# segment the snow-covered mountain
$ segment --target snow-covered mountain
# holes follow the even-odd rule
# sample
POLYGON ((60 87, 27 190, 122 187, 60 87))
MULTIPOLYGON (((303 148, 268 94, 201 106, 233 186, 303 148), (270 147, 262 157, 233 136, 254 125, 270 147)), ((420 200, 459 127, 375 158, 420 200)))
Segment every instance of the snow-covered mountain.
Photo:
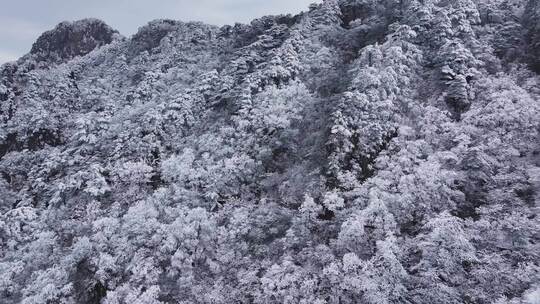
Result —
POLYGON ((300 14, 262 17, 248 24, 218 27, 201 23, 166 20, 151 21, 128 39, 97 19, 63 23, 39 37, 29 54, 0 68, 0 303, 143 303, 417 303, 540 303, 540 0, 327 0, 300 14))

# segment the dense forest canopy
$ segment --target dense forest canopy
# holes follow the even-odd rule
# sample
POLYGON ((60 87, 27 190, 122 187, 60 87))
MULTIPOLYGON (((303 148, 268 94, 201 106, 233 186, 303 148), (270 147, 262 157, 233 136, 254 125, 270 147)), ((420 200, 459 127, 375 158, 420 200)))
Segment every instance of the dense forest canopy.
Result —
POLYGON ((128 39, 98 19, 64 22, 39 37, 29 54, 0 68, 0 303, 65 303, 142 304, 165 303, 294 303, 313 304, 334 303, 409 304, 457 303, 540 304, 540 0, 327 0, 300 14, 262 17, 247 24, 218 27, 195 22, 153 20, 128 39))

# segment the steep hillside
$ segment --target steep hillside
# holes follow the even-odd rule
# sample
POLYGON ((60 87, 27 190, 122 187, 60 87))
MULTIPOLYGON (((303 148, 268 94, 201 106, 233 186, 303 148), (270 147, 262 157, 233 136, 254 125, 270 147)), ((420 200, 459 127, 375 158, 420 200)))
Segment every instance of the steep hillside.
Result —
POLYGON ((0 303, 143 303, 417 303, 540 303, 540 52, 540 6, 538 0, 327 0, 300 14, 262 17, 246 24, 218 27, 201 23, 166 20, 153 20, 128 39, 97 19, 62 23, 39 38, 29 54, 0 68, 0 303))

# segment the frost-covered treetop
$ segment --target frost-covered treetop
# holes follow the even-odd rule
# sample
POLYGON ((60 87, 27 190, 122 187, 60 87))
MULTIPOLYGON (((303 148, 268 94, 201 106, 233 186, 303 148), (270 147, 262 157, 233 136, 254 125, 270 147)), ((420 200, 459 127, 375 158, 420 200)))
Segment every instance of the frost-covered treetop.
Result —
POLYGON ((537 0, 326 0, 297 15, 265 16, 250 23, 218 27, 197 22, 155 20, 143 26, 131 37, 123 37, 100 20, 91 19, 62 23, 38 39, 29 54, 0 67, 0 303, 115 303, 265 303, 373 303, 411 304, 456 303, 538 304, 540 300, 540 195, 540 80, 539 76, 540 8, 537 0))

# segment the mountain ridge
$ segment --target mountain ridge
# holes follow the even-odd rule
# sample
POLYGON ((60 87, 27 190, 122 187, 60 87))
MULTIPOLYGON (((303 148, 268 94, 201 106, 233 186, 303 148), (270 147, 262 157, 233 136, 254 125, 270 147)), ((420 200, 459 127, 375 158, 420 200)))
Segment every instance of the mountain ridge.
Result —
POLYGON ((127 39, 98 19, 61 24, 41 37, 27 56, 1 67, 0 100, 0 300, 5 303, 510 303, 538 303, 540 285, 538 204, 540 184, 540 79, 537 72, 538 1, 434 0, 327 0, 296 16, 286 15, 261 17, 248 24, 218 27, 197 22, 153 20, 127 39))

